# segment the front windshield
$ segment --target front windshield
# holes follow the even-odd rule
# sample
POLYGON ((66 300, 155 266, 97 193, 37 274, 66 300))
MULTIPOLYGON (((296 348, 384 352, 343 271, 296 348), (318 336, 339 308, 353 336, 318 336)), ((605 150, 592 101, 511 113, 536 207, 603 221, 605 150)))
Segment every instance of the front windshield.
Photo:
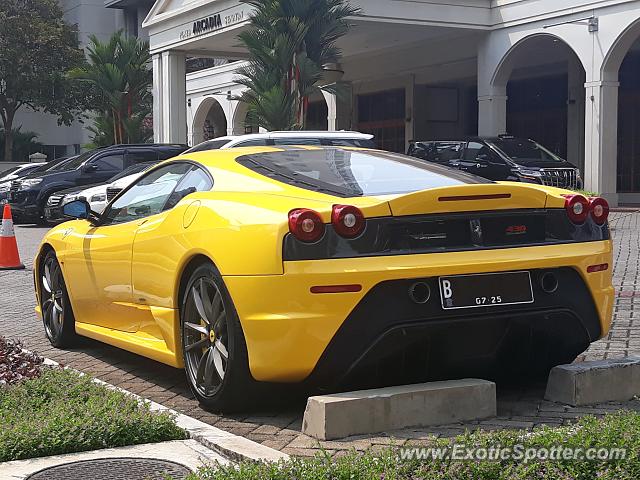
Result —
POLYGON ((11 174, 21 167, 16 166, 0 172, 0 178, 2 178, 11 174))
POLYGON ((528 140, 513 138, 503 138, 489 142, 495 147, 500 150, 509 158, 518 163, 536 162, 540 161, 547 162, 564 162, 564 160, 536 142, 528 140))

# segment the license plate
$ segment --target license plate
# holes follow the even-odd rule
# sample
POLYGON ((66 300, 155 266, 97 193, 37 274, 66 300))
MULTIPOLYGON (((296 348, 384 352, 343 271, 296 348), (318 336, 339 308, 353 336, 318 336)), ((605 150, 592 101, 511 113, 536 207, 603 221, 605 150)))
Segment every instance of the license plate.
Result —
POLYGON ((439 278, 442 309, 446 310, 520 304, 529 304, 534 302, 533 292, 531 282, 530 272, 526 271, 514 272, 464 275, 444 277, 439 278))

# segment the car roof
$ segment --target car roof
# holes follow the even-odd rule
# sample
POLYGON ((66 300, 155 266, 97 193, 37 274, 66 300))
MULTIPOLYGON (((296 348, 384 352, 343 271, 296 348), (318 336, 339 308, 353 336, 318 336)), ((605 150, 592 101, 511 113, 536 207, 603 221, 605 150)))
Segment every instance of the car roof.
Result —
POLYGON ((135 144, 118 144, 106 147, 103 149, 116 148, 129 148, 133 147, 148 148, 188 148, 187 144, 182 144, 148 143, 139 143, 135 144))
POLYGON ((374 135, 351 131, 323 131, 301 130, 294 131, 276 131, 261 133, 241 135, 240 136, 232 137, 235 140, 257 139, 296 138, 307 138, 311 137, 320 138, 347 138, 372 139, 374 135))
POLYGON ((465 136, 453 138, 446 138, 423 140, 410 140, 410 143, 444 143, 465 142, 476 141, 480 142, 487 141, 514 140, 525 141, 529 141, 529 139, 522 137, 518 137, 510 135, 500 135, 498 136, 465 136))

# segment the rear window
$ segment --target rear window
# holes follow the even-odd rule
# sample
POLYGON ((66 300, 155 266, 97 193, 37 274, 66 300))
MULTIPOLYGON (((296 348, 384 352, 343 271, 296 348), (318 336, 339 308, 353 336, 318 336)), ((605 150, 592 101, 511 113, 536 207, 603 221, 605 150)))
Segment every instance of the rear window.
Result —
POLYGON ((238 163, 256 172, 285 183, 310 190, 344 197, 365 196, 406 193, 440 187, 468 184, 493 183, 488 180, 434 164, 426 163, 407 156, 385 152, 354 151, 337 148, 326 148, 315 150, 291 149, 286 151, 255 154, 242 156, 237 159, 238 163))

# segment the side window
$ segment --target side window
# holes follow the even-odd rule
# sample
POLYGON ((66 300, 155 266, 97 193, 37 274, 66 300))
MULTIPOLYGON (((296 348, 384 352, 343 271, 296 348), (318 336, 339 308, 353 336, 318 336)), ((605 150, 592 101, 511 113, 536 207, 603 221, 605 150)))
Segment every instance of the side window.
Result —
POLYGON ((109 207, 103 218, 103 224, 111 224, 129 222, 162 212, 168 200, 185 174, 193 167, 189 163, 173 163, 157 169, 139 179, 109 207))
POLYGON ((481 158, 488 162, 493 163, 504 163, 490 148, 483 144, 476 142, 469 142, 464 154, 464 160, 473 162, 481 158))
POLYGON ((435 144, 435 151, 436 159, 435 161, 443 163, 453 160, 461 160, 464 144, 458 143, 446 143, 444 144, 435 144))
POLYGON ((264 146, 268 145, 266 139, 255 139, 251 140, 247 140, 234 145, 234 147, 240 147, 259 146, 264 146))
POLYGON ((129 165, 133 165, 138 163, 151 162, 156 162, 158 159, 158 155, 156 151, 150 150, 129 150, 127 153, 127 157, 129 165))
POLYGON ((274 138, 273 140, 275 146, 281 145, 285 146, 286 145, 304 145, 321 146, 321 140, 317 138, 274 138))
POLYGON ((211 190, 213 183, 210 176, 205 171, 199 167, 194 166, 182 179, 177 186, 174 191, 170 196, 164 208, 165 210, 170 209, 176 206, 180 200, 190 194, 195 192, 211 190))
POLYGON ((98 170, 105 171, 122 171, 124 168, 124 158, 123 154, 119 153, 120 154, 113 154, 104 156, 90 162, 91 164, 96 166, 98 170))

